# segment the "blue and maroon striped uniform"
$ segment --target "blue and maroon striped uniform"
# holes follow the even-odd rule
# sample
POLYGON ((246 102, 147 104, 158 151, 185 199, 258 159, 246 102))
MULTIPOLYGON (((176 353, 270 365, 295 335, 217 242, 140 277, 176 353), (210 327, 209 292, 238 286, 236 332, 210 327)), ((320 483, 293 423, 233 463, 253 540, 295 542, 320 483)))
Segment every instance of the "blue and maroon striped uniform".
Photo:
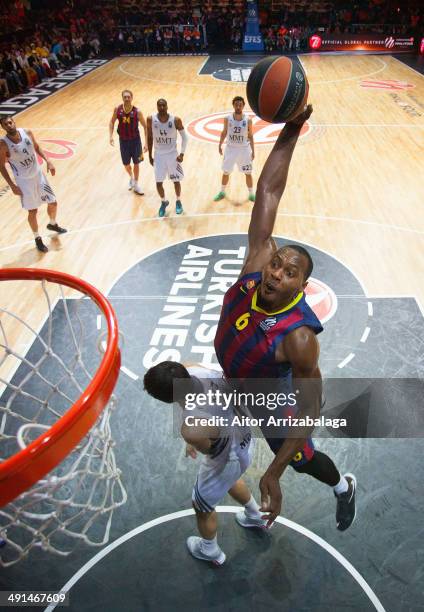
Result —
POLYGON ((140 137, 138 125, 138 109, 134 105, 129 113, 125 112, 123 104, 118 106, 117 111, 118 127, 117 129, 120 139, 125 140, 133 140, 140 137))
MULTIPOLYGON (((214 345, 217 357, 226 377, 242 379, 251 378, 260 378, 264 379, 279 378, 284 379, 290 386, 291 374, 291 363, 277 363, 275 356, 277 347, 288 333, 301 326, 308 326, 317 334, 323 330, 320 322, 307 303, 304 293, 300 293, 287 307, 274 312, 267 312, 257 305, 257 292, 262 276, 260 271, 242 276, 225 294, 214 345)), ((309 439, 303 450, 292 460, 291 465, 299 466, 308 461, 313 455, 313 441, 309 439)), ((281 445, 283 439, 269 438, 268 443, 275 453, 281 445)), ((286 416, 290 415, 287 409, 286 416)))

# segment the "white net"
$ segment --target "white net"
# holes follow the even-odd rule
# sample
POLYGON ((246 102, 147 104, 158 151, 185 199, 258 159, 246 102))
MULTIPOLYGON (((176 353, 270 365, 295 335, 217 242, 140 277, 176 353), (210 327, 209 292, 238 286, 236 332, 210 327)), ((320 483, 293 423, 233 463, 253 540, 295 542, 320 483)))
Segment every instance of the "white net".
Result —
MULTIPOLYGON (((105 344, 98 339, 105 329, 105 316, 90 298, 65 299, 64 286, 44 281, 24 281, 33 287, 36 283, 37 306, 42 298, 46 303, 47 317, 38 332, 33 326, 8 310, 0 307, 0 462, 4 461, 27 446, 64 415, 85 390, 101 362, 102 356, 97 347, 105 344)), ((116 406, 116 398, 112 395, 96 423, 70 454, 53 470, 29 489, 0 509, 0 565, 5 567, 20 561, 35 547, 62 555, 69 555, 80 540, 92 546, 103 546, 108 540, 114 510, 126 502, 127 496, 115 458, 110 419, 116 406)))

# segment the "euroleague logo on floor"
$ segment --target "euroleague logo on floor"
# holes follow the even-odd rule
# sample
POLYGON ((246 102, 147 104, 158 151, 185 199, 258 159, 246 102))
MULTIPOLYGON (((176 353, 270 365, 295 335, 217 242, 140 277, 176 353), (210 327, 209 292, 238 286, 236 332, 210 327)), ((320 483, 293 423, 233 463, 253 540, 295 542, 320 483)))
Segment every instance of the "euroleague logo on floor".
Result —
MULTIPOLYGON (((218 144, 224 124, 224 119, 230 115, 230 111, 225 112, 215 113, 200 116, 190 121, 187 127, 187 129, 191 137, 197 140, 214 144, 218 144)), ((245 111, 245 115, 252 120, 252 125, 255 145, 269 145, 275 142, 281 130, 284 126, 284 123, 274 124, 268 123, 257 116, 251 111, 245 111)), ((322 130, 318 129, 307 121, 302 128, 299 142, 310 140, 312 135, 316 137, 322 134, 322 130)))
MULTIPOLYGON (((71 157, 75 154, 76 143, 71 141, 60 139, 41 139, 40 142, 44 151, 47 155, 50 160, 58 160, 67 159, 71 157), (53 144, 53 150, 50 149, 53 144)), ((39 165, 42 165, 43 160, 38 154, 37 156, 39 165)))

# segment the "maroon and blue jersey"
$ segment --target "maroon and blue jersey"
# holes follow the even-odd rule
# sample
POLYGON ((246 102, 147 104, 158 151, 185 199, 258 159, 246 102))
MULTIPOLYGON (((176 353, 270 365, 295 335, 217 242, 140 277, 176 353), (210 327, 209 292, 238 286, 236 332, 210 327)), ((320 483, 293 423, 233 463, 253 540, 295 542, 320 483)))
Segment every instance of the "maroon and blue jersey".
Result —
POLYGON ((138 116, 138 109, 134 105, 129 113, 125 112, 123 104, 117 107, 117 112, 118 126, 117 131, 121 140, 133 140, 140 137, 139 129, 138 124, 139 123, 138 116))
POLYGON ((215 340, 215 349, 218 360, 227 378, 277 378, 289 376, 291 372, 291 363, 277 363, 275 356, 277 347, 283 340, 285 336, 298 327, 307 326, 317 334, 323 330, 320 322, 306 301, 304 292, 300 292, 296 298, 283 309, 268 313, 257 305, 258 288, 262 277, 260 271, 242 276, 225 294, 215 340))
MULTIPOLYGON (((275 357, 277 348, 287 334, 299 327, 306 326, 310 328, 317 334, 323 330, 320 322, 307 303, 303 292, 299 293, 293 301, 284 308, 269 313, 257 305, 258 288, 263 275, 258 272, 245 275, 238 280, 225 294, 214 345, 217 357, 226 377, 239 379, 254 378, 280 378, 289 391, 292 383, 291 378, 291 363, 278 363, 275 357)), ((314 445, 310 436, 289 463, 294 467, 301 467, 313 458, 314 452, 314 445)), ((264 435, 272 451, 276 454, 284 442, 284 431, 280 432, 282 437, 269 437, 265 430, 264 435)), ((285 407, 282 416, 291 416, 295 414, 291 408, 285 407)))

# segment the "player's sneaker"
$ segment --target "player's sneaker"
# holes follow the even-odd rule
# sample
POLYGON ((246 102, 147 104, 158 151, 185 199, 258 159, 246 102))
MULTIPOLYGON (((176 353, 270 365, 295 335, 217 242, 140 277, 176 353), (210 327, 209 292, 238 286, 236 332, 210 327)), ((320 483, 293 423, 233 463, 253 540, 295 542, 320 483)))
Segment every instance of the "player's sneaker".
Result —
POLYGON ((210 562, 218 566, 223 565, 226 559, 225 553, 217 546, 217 552, 213 555, 207 555, 202 551, 202 547, 201 538, 197 536, 190 536, 187 540, 187 545, 188 549, 192 556, 198 559, 210 562))
POLYGON ((254 202, 255 202, 255 197, 256 197, 254 193, 250 193, 252 194, 249 194, 248 199, 249 201, 254 202))
POLYGON ((134 192, 138 194, 139 195, 144 195, 144 193, 141 188, 138 184, 137 182, 134 182, 133 188, 134 192))
POLYGON ((213 201, 217 202, 225 198, 226 196, 225 192, 221 191, 213 198, 213 201))
POLYGON ((167 201, 162 201, 158 214, 160 218, 165 216, 166 209, 169 204, 169 201, 165 200, 167 201))
POLYGON ((262 529, 266 528, 267 520, 263 519, 259 517, 249 517, 243 509, 234 516, 236 520, 239 525, 245 528, 258 528, 262 529))
POLYGON ((183 213, 183 208, 182 204, 180 200, 177 200, 176 203, 176 214, 178 215, 183 213))
POLYGON ((129 181, 128 188, 128 190, 132 190, 134 187, 134 183, 135 183, 134 179, 131 178, 129 181))
POLYGON ((48 249, 46 245, 44 245, 44 244, 41 237, 36 237, 35 240, 36 246, 39 251, 44 252, 42 253, 48 252, 48 249))
POLYGON ((61 227, 56 223, 54 224, 51 223, 47 224, 47 229, 54 231, 60 234, 63 234, 67 232, 67 230, 66 229, 61 227))
POLYGON ((338 495, 335 493, 337 499, 336 520, 338 530, 343 531, 349 528, 356 516, 356 505, 355 501, 356 493, 356 487, 357 485, 355 475, 348 473, 344 475, 349 485, 348 490, 344 493, 338 495))

